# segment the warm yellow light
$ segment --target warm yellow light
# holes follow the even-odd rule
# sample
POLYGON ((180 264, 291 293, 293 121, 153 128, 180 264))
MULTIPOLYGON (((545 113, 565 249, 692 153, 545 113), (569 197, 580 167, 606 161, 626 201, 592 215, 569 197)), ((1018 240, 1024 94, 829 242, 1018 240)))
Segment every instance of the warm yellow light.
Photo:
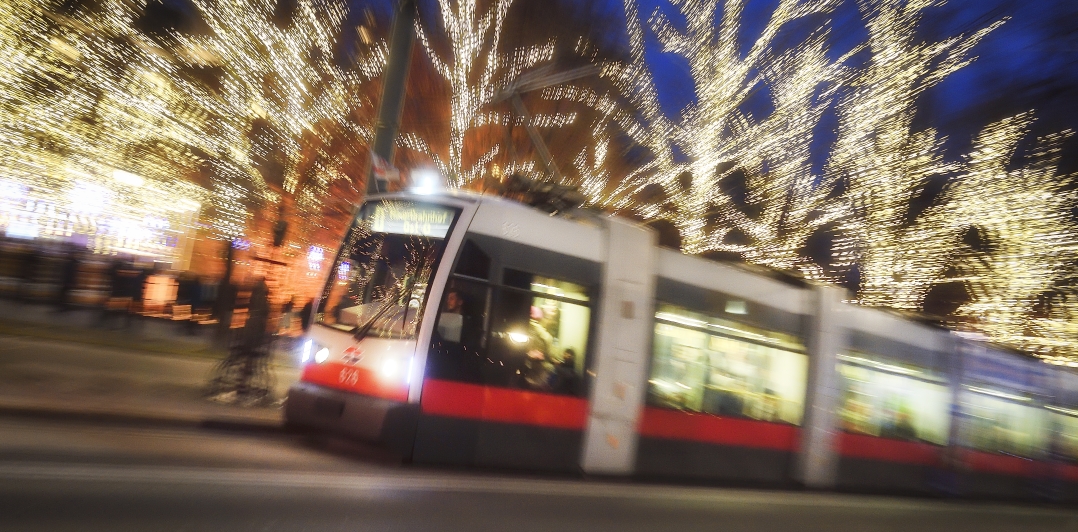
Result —
POLYGON ((145 183, 145 179, 137 175, 121 170, 117 169, 112 172, 112 178, 117 182, 130 187, 140 187, 145 183))

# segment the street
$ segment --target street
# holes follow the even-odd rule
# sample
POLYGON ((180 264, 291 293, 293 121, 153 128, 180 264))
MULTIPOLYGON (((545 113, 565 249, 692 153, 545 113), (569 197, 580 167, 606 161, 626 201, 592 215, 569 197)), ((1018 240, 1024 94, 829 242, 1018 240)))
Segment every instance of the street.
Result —
MULTIPOLYGON (((436 530, 440 531, 555 530, 890 531, 1078 531, 1078 512, 1068 509, 988 502, 959 502, 834 494, 673 486, 621 480, 533 476, 501 471, 448 471, 401 464, 374 447, 328 438, 286 433, 280 429, 280 409, 273 406, 245 408, 206 401, 199 393, 215 361, 209 358, 157 354, 34 338, 4 336, 0 338, 0 530, 139 530, 185 531, 208 530, 436 530)), ((296 376, 296 369, 280 363, 275 369, 279 395, 296 376)))
POLYGON ((984 502, 978 503, 828 494, 667 486, 592 479, 536 477, 472 471, 440 471, 400 465, 379 458, 377 451, 336 441, 311 443, 307 437, 276 432, 240 431, 180 425, 141 426, 136 424, 45 420, 22 416, 0 416, 0 530, 96 530, 229 531, 332 530, 432 530, 447 531, 508 530, 569 530, 876 531, 1072 531, 1078 529, 1078 514, 1074 510, 984 502))

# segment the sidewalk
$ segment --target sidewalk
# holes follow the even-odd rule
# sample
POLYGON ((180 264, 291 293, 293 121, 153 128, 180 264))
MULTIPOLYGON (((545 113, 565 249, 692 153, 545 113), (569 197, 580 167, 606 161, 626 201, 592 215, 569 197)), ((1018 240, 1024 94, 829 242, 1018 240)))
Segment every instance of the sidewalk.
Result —
POLYGON ((183 324, 160 319, 132 316, 126 327, 120 319, 113 319, 105 324, 100 324, 100 311, 96 309, 77 309, 59 312, 53 306, 33 303, 25 303, 9 300, 0 300, 0 334, 6 335, 75 342, 97 346, 130 349, 147 352, 192 356, 218 359, 224 356, 224 350, 212 346, 211 339, 212 331, 210 327, 201 327, 192 335, 184 332, 183 324))
POLYGON ((276 380, 271 406, 247 407, 215 403, 202 397, 215 365, 224 355, 223 351, 209 348, 209 339, 184 337, 178 327, 161 327, 175 324, 142 323, 140 328, 129 330, 103 330, 88 326, 94 318, 87 310, 56 314, 47 308, 0 301, 0 414, 102 418, 147 422, 202 425, 217 424, 243 426, 251 428, 277 428, 282 422, 280 404, 289 386, 298 379, 299 371, 288 352, 276 353, 271 368, 276 380))

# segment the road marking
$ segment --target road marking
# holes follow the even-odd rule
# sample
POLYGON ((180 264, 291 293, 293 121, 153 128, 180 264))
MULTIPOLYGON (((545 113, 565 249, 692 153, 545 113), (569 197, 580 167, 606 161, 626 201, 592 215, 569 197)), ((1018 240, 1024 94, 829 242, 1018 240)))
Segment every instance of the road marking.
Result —
MULTIPOLYGON (((759 505, 771 509, 777 506, 864 509, 912 512, 970 511, 970 506, 951 502, 822 493, 740 490, 730 489, 622 484, 612 482, 414 474, 351 474, 315 472, 247 471, 216 468, 203 468, 23 462, 0 463, 0 479, 31 481, 73 481, 119 483, 210 485, 259 488, 288 488, 333 489, 357 493, 384 495, 393 492, 442 492, 553 496, 703 502, 718 504, 759 505)), ((1061 509, 1028 507, 1015 505, 976 506, 976 511, 1013 515, 1042 516, 1074 516, 1074 512, 1061 509)))

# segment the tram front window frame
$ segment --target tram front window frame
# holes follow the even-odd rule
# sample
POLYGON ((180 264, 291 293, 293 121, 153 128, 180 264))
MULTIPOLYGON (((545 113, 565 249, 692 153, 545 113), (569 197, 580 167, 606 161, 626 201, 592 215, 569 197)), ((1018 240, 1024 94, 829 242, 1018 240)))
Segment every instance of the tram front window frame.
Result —
POLYGON ((448 239, 462 210, 454 206, 400 199, 384 199, 365 203, 358 212, 342 244, 321 296, 315 323, 343 332, 362 334, 366 337, 401 339, 415 339, 418 335, 424 307, 430 293, 431 282, 445 252, 448 239))

